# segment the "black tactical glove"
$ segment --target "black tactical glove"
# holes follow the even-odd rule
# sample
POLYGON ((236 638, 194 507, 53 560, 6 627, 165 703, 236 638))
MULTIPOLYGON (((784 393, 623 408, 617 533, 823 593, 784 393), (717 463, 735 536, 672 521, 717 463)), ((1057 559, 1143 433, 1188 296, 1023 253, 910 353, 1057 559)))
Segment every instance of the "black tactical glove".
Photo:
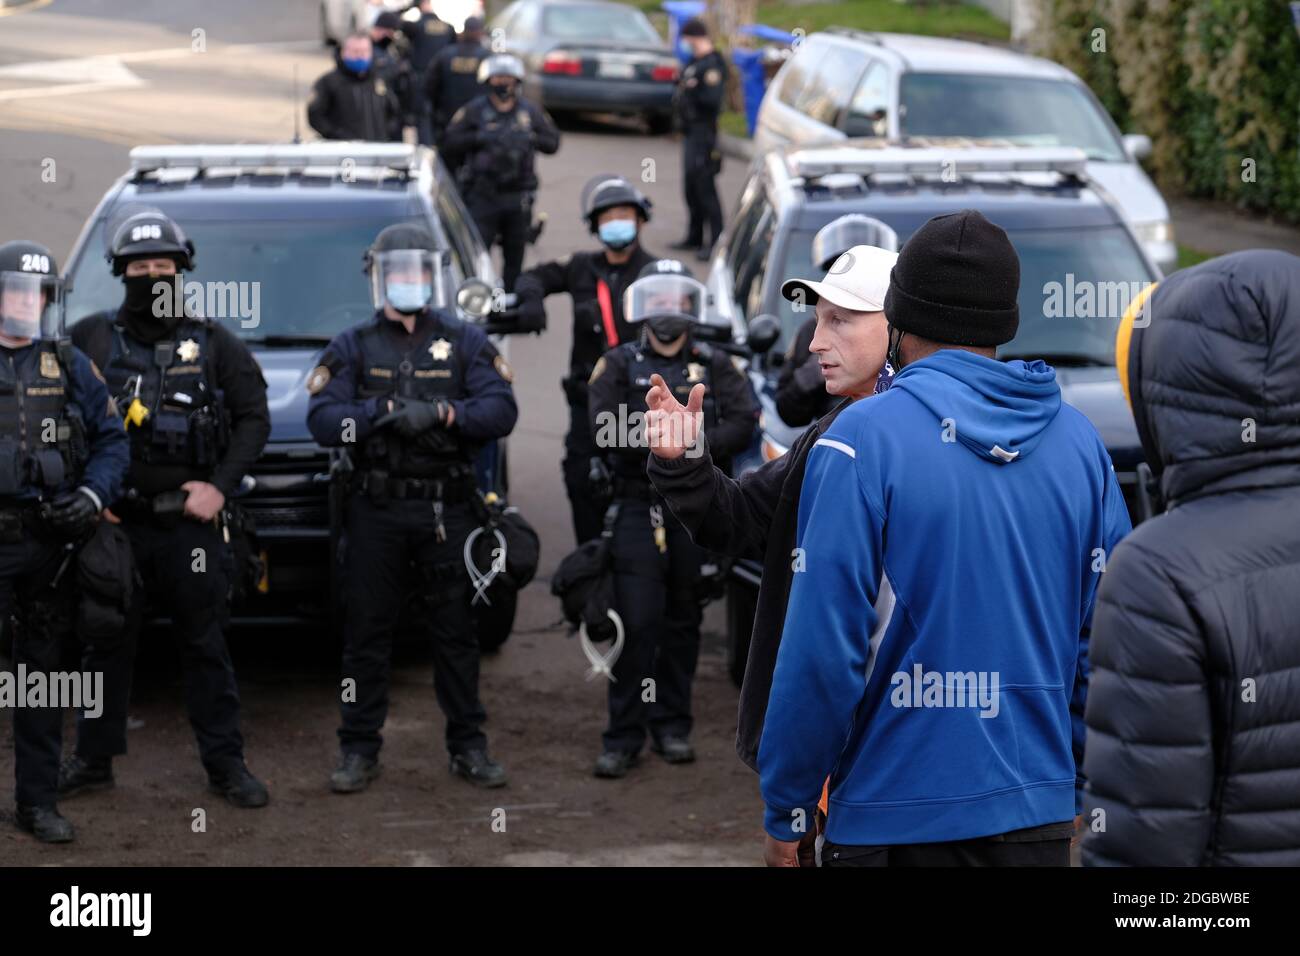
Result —
POLYGON ((429 402, 409 399, 398 399, 394 409, 375 422, 375 428, 390 424, 404 437, 409 438, 414 437, 436 427, 445 427, 451 412, 452 405, 444 399, 438 399, 429 402))
POLYGON ((520 299, 517 308, 518 321, 517 326, 520 332, 527 333, 545 331, 547 320, 543 301, 540 297, 531 296, 520 299))
POLYGON ((79 538, 93 527, 99 508, 89 494, 79 489, 58 495, 51 504, 49 515, 49 522, 57 532, 70 538, 79 538))

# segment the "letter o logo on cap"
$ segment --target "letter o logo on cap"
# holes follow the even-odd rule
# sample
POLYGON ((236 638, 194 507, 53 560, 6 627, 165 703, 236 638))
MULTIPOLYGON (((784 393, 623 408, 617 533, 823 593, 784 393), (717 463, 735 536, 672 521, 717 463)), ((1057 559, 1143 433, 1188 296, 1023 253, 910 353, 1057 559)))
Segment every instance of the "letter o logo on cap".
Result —
POLYGON ((849 252, 844 252, 832 265, 828 274, 833 275, 838 275, 846 273, 852 269, 855 263, 855 257, 849 252))

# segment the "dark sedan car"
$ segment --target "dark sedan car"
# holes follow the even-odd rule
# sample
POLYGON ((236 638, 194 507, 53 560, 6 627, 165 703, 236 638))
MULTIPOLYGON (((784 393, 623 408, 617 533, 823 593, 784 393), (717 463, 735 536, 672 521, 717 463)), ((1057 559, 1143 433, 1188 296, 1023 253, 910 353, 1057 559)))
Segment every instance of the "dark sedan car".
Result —
POLYGON ((627 5, 596 0, 516 0, 491 22, 492 32, 500 30, 504 49, 521 57, 526 67, 525 95, 554 115, 575 112, 615 113, 643 117, 653 133, 668 132, 672 122, 672 97, 680 67, 669 47, 642 12, 627 5))

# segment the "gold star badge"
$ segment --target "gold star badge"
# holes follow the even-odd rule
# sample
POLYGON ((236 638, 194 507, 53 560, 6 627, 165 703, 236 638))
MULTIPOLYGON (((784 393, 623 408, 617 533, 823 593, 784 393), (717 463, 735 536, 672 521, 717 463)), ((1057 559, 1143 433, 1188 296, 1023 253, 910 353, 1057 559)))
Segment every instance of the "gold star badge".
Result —
POLYGON ((182 361, 187 363, 195 361, 199 356, 200 349, 197 342, 192 339, 186 339, 178 345, 177 354, 182 361))
POLYGON ((452 350, 452 346, 450 342, 444 338, 440 338, 433 342, 428 350, 435 361, 444 361, 449 358, 452 350))
POLYGON ((693 383, 701 381, 704 376, 704 367, 701 363, 690 362, 687 367, 687 380, 693 383))

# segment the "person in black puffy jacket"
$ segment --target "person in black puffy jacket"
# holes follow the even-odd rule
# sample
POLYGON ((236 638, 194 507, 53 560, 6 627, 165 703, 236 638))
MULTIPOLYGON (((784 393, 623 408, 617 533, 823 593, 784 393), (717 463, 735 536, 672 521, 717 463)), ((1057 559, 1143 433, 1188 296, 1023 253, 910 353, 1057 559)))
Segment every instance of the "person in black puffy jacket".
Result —
POLYGON ((1247 251, 1218 258, 1170 276, 1133 303, 1120 328, 1117 361, 1149 463, 1158 479, 1166 512, 1140 525, 1111 555, 1099 592, 1091 644, 1091 681, 1087 709, 1084 865, 1300 865, 1300 258, 1278 251, 1247 251))

